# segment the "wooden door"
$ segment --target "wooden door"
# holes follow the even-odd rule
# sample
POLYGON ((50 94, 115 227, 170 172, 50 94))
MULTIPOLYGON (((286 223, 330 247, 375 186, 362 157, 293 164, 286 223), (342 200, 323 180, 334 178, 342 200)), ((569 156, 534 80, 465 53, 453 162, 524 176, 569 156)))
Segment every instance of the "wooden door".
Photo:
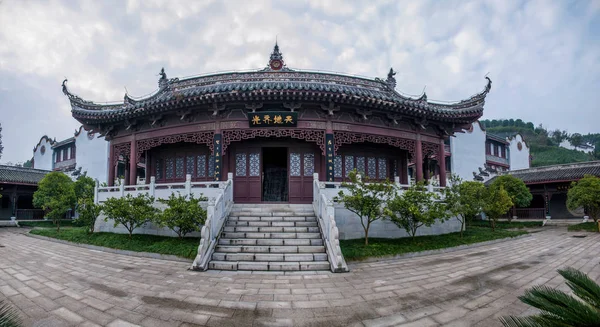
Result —
POLYGON ((318 151, 311 147, 294 147, 289 149, 288 154, 289 188, 289 203, 312 203, 313 197, 313 174, 320 171, 321 156, 318 151))
POLYGON ((234 202, 239 203, 260 203, 262 191, 261 182, 261 170, 262 164, 261 151, 261 147, 238 147, 231 152, 229 168, 230 166, 233 173, 234 185, 233 191, 234 193, 234 202))

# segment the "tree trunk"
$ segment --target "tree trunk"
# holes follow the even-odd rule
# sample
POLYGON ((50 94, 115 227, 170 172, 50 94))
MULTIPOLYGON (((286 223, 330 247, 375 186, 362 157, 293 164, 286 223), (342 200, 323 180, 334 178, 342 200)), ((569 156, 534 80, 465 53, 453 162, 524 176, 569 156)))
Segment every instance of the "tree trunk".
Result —
POLYGON ((60 220, 61 219, 57 220, 57 232, 60 233, 60 220))
POLYGON ((368 243, 368 235, 370 224, 367 224, 366 228, 365 226, 365 246, 366 246, 370 245, 368 243))
POLYGON ((460 234, 460 238, 463 238, 463 234, 465 223, 465 219, 464 219, 462 220, 461 221, 461 227, 460 234))
POLYGON ((491 219, 490 222, 491 220, 492 231, 495 231, 495 219, 491 219))

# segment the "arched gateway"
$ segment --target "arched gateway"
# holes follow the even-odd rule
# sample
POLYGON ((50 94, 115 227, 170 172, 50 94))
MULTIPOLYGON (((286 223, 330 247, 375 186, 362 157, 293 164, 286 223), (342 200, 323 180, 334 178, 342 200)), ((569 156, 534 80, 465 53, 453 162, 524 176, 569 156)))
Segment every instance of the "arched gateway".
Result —
POLYGON ((395 72, 391 69, 386 79, 370 79, 330 73, 304 71, 287 68, 276 43, 267 67, 258 71, 221 73, 183 79, 168 79, 163 69, 160 74, 158 91, 149 97, 135 99, 126 94, 122 103, 105 105, 87 101, 70 93, 63 81, 63 91, 70 99, 73 116, 88 130, 94 130, 111 142, 108 184, 112 186, 123 170, 118 170, 119 163, 123 166, 126 183, 133 184, 144 178, 147 183, 153 175, 158 183, 182 182, 189 173, 194 181, 224 180, 230 171, 234 177, 234 202, 241 203, 277 202, 308 203, 312 201, 312 175, 317 171, 322 181, 343 181, 354 168, 374 179, 392 179, 397 176, 403 184, 409 181, 409 170, 417 180, 430 178, 430 172, 438 173, 443 187, 446 180, 445 157, 450 154, 443 141, 455 132, 463 130, 482 115, 485 98, 491 87, 489 79, 484 91, 465 100, 452 104, 429 103, 425 94, 416 99, 403 96, 396 92, 395 72))

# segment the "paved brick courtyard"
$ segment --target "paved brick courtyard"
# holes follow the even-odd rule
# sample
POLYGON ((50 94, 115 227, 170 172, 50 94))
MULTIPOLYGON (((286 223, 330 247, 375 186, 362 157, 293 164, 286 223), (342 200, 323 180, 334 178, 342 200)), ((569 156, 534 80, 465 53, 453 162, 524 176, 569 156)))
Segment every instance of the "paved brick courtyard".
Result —
POLYGON ((443 254, 407 259, 351 264, 351 273, 246 274, 235 272, 189 272, 185 263, 117 255, 41 240, 23 235, 27 230, 2 228, 0 232, 0 297, 6 297, 19 308, 27 326, 253 326, 499 326, 498 316, 510 314, 516 315, 532 312, 516 298, 527 288, 538 283, 566 288, 556 269, 568 265, 581 269, 596 280, 600 280, 600 235, 587 233, 585 238, 571 237, 582 233, 567 233, 565 228, 554 228, 520 239, 443 254))

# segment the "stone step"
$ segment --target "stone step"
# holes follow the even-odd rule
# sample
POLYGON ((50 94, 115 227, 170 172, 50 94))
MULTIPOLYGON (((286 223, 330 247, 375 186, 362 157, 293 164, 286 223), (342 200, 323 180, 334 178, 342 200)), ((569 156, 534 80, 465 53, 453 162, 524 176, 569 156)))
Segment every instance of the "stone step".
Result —
POLYGON ((275 239, 321 239, 321 234, 318 232, 307 232, 303 233, 285 232, 223 232, 221 235, 222 238, 230 238, 228 239, 237 238, 264 239, 272 238, 275 239))
POLYGON ((257 233, 317 233, 320 231, 318 227, 266 227, 244 226, 226 226, 222 229, 225 233, 234 232, 257 233))
POLYGON ((258 261, 265 262, 263 261, 271 262, 275 261, 296 262, 307 261, 305 262, 314 261, 327 261, 327 253, 234 253, 214 252, 211 260, 222 261, 258 261))
POLYGON ((228 220, 225 226, 233 226, 237 227, 237 226, 260 227, 318 227, 318 223, 315 221, 255 221, 246 221, 232 220, 228 220))
POLYGON ((316 239, 254 239, 242 238, 234 239, 220 238, 218 244, 221 245, 236 245, 240 246, 242 245, 275 246, 321 246, 324 244, 322 238, 316 239))
POLYGON ((257 245, 255 246, 251 245, 247 246, 245 245, 241 246, 237 245, 217 245, 215 248, 215 253, 325 253, 325 246, 288 246, 290 245, 282 246, 261 246, 257 245))
POLYGON ((251 211, 241 210, 237 211, 233 209, 229 215, 236 216, 277 216, 281 217, 294 216, 313 216, 315 215, 314 211, 280 211, 282 212, 276 211, 272 212, 258 211, 251 211))
POLYGON ((294 262, 287 262, 281 261, 277 262, 251 261, 218 261, 214 260, 209 263, 209 269, 230 270, 266 271, 306 271, 325 270, 329 270, 330 268, 329 262, 325 261, 294 262))
POLYGON ((227 221, 258 221, 281 222, 315 222, 317 221, 315 216, 296 216, 282 217, 276 216, 278 217, 264 216, 238 216, 230 215, 227 221))

